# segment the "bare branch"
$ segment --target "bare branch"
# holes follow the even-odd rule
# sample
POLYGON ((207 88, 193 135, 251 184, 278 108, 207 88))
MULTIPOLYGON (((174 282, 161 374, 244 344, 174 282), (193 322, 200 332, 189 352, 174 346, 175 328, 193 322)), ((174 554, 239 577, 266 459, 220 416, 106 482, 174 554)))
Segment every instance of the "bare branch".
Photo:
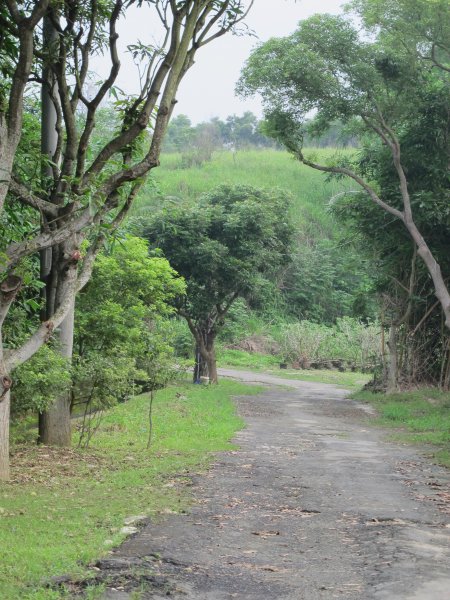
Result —
POLYGON ((8 351, 5 355, 5 364, 8 372, 12 371, 18 366, 26 361, 30 358, 46 343, 53 333, 54 329, 58 327, 67 315, 73 304, 77 281, 76 264, 72 264, 66 276, 65 289, 61 296, 61 302, 51 319, 42 323, 37 329, 20 348, 8 351))
POLYGON ((58 208, 53 204, 43 199, 36 195, 24 185, 12 178, 9 188, 9 192, 19 201, 24 204, 32 207, 48 216, 54 217, 56 218, 58 214, 58 208))
MULTIPOLYGON (((91 101, 86 104, 88 109, 84 130, 83 130, 78 147, 76 173, 76 177, 81 177, 84 172, 86 154, 89 140, 95 125, 95 114, 98 107, 108 91, 112 88, 120 69, 120 61, 117 49, 117 43, 118 35, 116 29, 116 24, 119 17, 123 4, 122 0, 117 0, 111 15, 109 24, 110 30, 110 40, 109 44, 111 60, 112 64, 108 78, 104 81, 96 95, 91 101)), ((87 69, 87 56, 84 57, 83 64, 83 71, 80 76, 77 86, 79 95, 82 95, 82 85, 86 75, 87 69)), ((89 43, 89 38, 83 50, 84 54, 88 53, 89 43)), ((89 35, 94 34, 93 30, 89 35)))
POLYGON ((398 210, 381 200, 372 187, 367 184, 363 179, 354 172, 347 168, 343 167, 336 167, 321 165, 313 162, 306 159, 301 151, 296 154, 301 162, 310 167, 323 172, 341 174, 348 176, 361 186, 366 192, 372 200, 375 203, 391 214, 392 214, 404 222, 405 218, 404 213, 398 210))

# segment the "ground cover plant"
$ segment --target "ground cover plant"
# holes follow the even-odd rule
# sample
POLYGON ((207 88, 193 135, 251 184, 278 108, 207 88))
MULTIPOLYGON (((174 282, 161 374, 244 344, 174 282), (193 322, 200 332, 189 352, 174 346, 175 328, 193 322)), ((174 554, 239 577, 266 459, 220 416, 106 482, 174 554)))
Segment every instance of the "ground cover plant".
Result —
POLYGON ((352 396, 356 400, 369 403, 376 408, 378 415, 375 423, 393 429, 393 438, 402 442, 412 443, 431 448, 430 453, 434 460, 450 468, 450 393, 433 388, 423 388, 412 391, 387 394, 375 393, 366 390, 357 392, 352 396))
POLYGON ((0 486, 0 520, 2 531, 0 597, 5 599, 38 600, 51 600, 64 597, 62 592, 44 588, 42 582, 52 576, 68 573, 81 576, 85 573, 84 565, 103 554, 124 538, 120 532, 124 517, 140 514, 157 515, 164 512, 185 510, 189 503, 187 492, 176 484, 180 476, 206 467, 213 452, 232 448, 229 441, 243 423, 236 415, 231 395, 256 393, 259 388, 246 386, 236 382, 226 381, 215 388, 182 384, 157 392, 153 407, 153 434, 151 447, 147 450, 149 395, 142 395, 117 406, 106 415, 88 450, 53 449, 48 447, 16 446, 12 464, 12 481, 0 486))

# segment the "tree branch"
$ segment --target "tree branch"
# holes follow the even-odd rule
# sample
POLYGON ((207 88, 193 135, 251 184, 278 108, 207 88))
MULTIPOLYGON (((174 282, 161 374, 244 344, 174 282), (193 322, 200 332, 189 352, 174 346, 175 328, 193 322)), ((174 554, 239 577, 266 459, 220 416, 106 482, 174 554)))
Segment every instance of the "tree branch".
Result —
POLYGON ((383 201, 369 185, 359 176, 354 172, 344 167, 331 167, 315 163, 305 158, 301 150, 297 151, 298 159, 304 164, 322 172, 341 174, 348 176, 361 186, 366 192, 375 204, 379 205, 381 207, 386 211, 395 216, 403 222, 405 221, 404 213, 396 209, 383 201))
POLYGON ((55 328, 59 326, 66 316, 71 308, 73 303, 77 280, 77 265, 75 263, 70 265, 68 274, 66 278, 65 289, 61 297, 62 299, 58 308, 50 319, 42 323, 37 329, 20 348, 8 351, 5 355, 5 364, 8 372, 10 372, 33 356, 51 336, 55 328))
POLYGON ((19 277, 11 274, 1 283, 0 288, 0 329, 8 313, 10 307, 20 289, 22 285, 22 279, 19 277))
POLYGON ((48 216, 56 218, 58 214, 58 208, 53 204, 41 198, 36 195, 24 185, 12 178, 9 188, 9 192, 19 201, 24 204, 32 207, 48 216))

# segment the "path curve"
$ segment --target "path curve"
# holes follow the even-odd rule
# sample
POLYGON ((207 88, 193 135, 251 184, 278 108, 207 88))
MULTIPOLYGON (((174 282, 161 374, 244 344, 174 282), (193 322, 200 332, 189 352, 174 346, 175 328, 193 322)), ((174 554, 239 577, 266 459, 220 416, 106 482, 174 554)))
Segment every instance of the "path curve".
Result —
POLYGON ((450 498, 450 472, 431 464, 412 448, 387 442, 382 431, 369 427, 367 408, 346 398, 346 391, 331 385, 282 379, 263 374, 221 369, 222 375, 271 385, 262 395, 238 398, 238 409, 248 425, 235 438, 239 450, 219 454, 208 474, 194 478, 194 494, 197 501, 189 515, 171 515, 158 524, 151 523, 121 546, 108 561, 100 561, 99 567, 116 573, 122 571, 123 590, 108 588, 103 599, 125 600, 133 597, 127 589, 140 584, 143 599, 177 598, 187 600, 329 600, 450 600, 450 510, 444 499, 450 498), (141 577, 127 578, 129 572, 141 572, 141 577))

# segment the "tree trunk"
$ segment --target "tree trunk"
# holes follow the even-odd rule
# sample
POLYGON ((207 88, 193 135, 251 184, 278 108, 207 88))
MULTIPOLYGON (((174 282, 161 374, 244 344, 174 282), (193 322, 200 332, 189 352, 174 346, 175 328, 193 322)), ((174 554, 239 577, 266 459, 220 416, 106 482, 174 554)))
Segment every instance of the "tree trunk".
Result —
POLYGON ((215 348, 215 342, 216 332, 208 330, 203 332, 204 348, 204 358, 206 362, 209 379, 209 382, 216 384, 218 383, 218 378, 216 361, 215 348))
POLYGON ((0 480, 5 480, 9 479, 9 432, 10 406, 10 392, 12 381, 9 375, 10 370, 6 363, 5 359, 1 329, 10 307, 22 285, 22 281, 20 277, 13 275, 9 275, 0 285, 0 480))
POLYGON ((195 349, 195 363, 193 377, 193 383, 200 383, 202 377, 208 377, 208 367, 207 362, 201 352, 199 344, 197 342, 195 349))
POLYGON ((8 480, 10 475, 9 458, 9 429, 10 407, 10 391, 7 390, 0 401, 0 480, 8 480))
MULTIPOLYGON (((39 433, 38 440, 40 444, 62 447, 70 447, 71 443, 71 397, 69 390, 61 396, 45 411, 39 414, 39 433)), ((74 303, 57 331, 60 344, 60 354, 69 361, 72 359, 73 347, 74 315, 74 303)))
POLYGON ((200 383, 201 377, 208 376, 210 383, 218 383, 218 378, 216 362, 215 347, 215 342, 216 332, 210 330, 208 326, 202 327, 198 325, 196 327, 191 329, 196 339, 196 350, 194 374, 193 383, 200 383))
MULTIPOLYGON (((71 404, 70 393, 68 392, 57 399, 55 403, 39 415, 39 443, 64 447, 71 446, 71 404)), ((46 66, 43 71, 43 84, 41 90, 42 117, 41 128, 41 152, 52 162, 58 145, 57 115, 52 98, 57 92, 57 87, 50 67, 46 66)), ((62 245, 54 252, 50 247, 41 251, 41 278, 45 285, 45 306, 43 310, 43 320, 51 319, 57 307, 57 289, 61 282, 60 278, 64 276, 59 264, 64 258, 64 253, 71 252, 71 245, 70 241, 62 245)), ((60 345, 59 349, 61 355, 71 361, 73 349, 74 317, 74 302, 57 331, 60 345)), ((50 19, 45 16, 44 21, 44 37, 48 46, 53 45, 58 39, 58 35, 50 19)), ((50 188, 52 183, 53 171, 51 164, 46 164, 43 170, 42 177, 44 189, 50 188)))
POLYGON ((210 352, 207 363, 208 365, 208 370, 210 383, 217 384, 218 382, 217 364, 216 360, 215 351, 213 348, 212 352, 210 352))
POLYGON ((397 328, 394 324, 390 326, 389 336, 389 340, 388 344, 389 348, 388 379, 387 386, 387 393, 395 393, 398 389, 398 365, 397 342, 397 328))

